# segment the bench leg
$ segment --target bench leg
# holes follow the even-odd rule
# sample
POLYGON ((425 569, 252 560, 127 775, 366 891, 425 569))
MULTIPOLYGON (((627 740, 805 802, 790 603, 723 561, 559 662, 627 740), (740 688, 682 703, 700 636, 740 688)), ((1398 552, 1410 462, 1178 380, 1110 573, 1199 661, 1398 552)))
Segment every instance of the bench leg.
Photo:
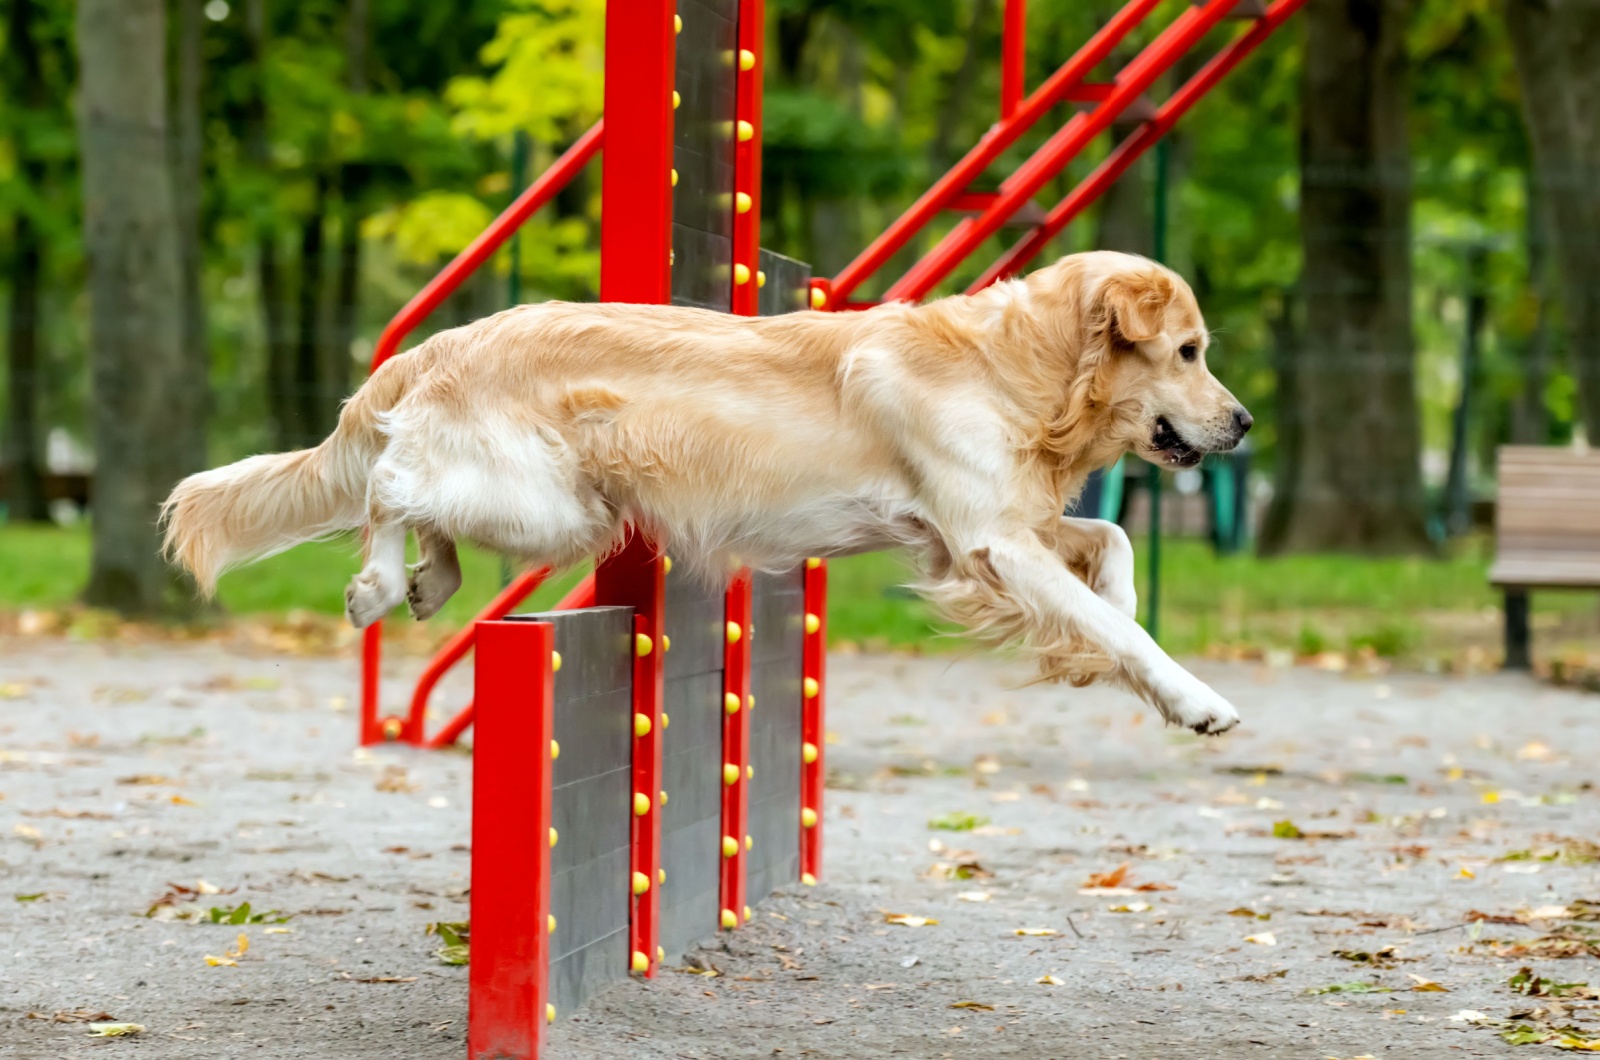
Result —
POLYGON ((1506 589, 1504 595, 1504 607, 1505 625, 1504 641, 1505 655, 1503 668, 1507 670, 1531 670, 1530 634, 1529 629, 1529 595, 1526 589, 1506 589))

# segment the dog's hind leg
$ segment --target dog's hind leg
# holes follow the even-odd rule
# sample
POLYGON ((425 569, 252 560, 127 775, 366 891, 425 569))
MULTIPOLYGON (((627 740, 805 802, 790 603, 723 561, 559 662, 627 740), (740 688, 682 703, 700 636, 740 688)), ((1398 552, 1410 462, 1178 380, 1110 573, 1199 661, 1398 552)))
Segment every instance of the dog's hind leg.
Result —
POLYGON ((406 597, 412 617, 420 621, 433 616, 460 587, 462 580, 455 543, 449 536, 433 527, 418 527, 417 532, 419 551, 419 562, 412 568, 406 597))
POLYGON ((406 597, 407 579, 405 564, 406 526, 396 518, 375 518, 369 523, 364 566, 347 587, 345 596, 347 617, 356 628, 365 628, 384 616, 406 597))

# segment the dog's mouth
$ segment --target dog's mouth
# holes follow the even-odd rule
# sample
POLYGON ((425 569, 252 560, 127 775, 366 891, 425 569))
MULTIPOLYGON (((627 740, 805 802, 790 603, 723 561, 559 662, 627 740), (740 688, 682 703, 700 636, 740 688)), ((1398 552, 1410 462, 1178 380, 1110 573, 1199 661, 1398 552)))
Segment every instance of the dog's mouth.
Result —
POLYGON ((1194 467, 1200 463, 1204 456, 1204 452, 1189 443, 1176 431, 1165 417, 1158 417, 1150 445, 1152 451, 1160 456, 1162 462, 1169 466, 1184 468, 1194 467))

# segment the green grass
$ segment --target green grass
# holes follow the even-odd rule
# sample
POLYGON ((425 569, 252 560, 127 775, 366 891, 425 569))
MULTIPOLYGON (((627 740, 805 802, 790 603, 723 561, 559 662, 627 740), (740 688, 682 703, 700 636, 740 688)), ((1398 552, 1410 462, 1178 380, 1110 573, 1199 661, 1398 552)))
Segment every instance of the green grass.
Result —
MULTIPOLYGON (((1161 639, 1171 650, 1187 654, 1221 643, 1285 647, 1303 654, 1368 646, 1379 655, 1402 656, 1439 647, 1441 637, 1493 637, 1500 596, 1487 584, 1488 542, 1467 540, 1445 558, 1373 559, 1330 554, 1266 560, 1249 555, 1218 557, 1206 545, 1192 540, 1165 540, 1161 580, 1161 639)), ((933 651, 962 644, 958 639, 938 636, 928 608, 899 587, 912 578, 909 568, 897 554, 873 554, 830 562, 830 635, 835 643, 852 642, 869 649, 914 646, 933 651)), ((283 614, 297 610, 340 615, 344 586, 359 564, 353 537, 310 544, 224 576, 218 596, 224 611, 234 615, 283 614)), ((5 526, 0 527, 0 610, 68 608, 77 600, 88 568, 89 542, 87 530, 5 526)), ((433 622, 440 631, 461 626, 501 589, 503 572, 498 557, 470 548, 462 550, 464 586, 433 622)), ((1548 594, 1535 597, 1536 612, 1554 622, 1595 612, 1593 594, 1548 594)), ((534 610, 552 605, 581 574, 575 570, 540 589, 525 609, 534 610)), ((1138 564, 1141 613, 1148 594, 1146 549, 1140 542, 1138 564)))

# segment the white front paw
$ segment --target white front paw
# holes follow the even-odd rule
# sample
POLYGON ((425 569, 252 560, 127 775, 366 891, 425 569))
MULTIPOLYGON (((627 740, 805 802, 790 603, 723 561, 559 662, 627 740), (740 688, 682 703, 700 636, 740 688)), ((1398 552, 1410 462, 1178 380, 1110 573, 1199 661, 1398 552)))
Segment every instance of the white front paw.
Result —
POLYGON ((1202 682, 1190 677, 1158 698, 1157 705, 1168 722, 1186 727, 1200 734, 1215 735, 1229 730, 1239 722, 1239 715, 1230 703, 1202 682))

